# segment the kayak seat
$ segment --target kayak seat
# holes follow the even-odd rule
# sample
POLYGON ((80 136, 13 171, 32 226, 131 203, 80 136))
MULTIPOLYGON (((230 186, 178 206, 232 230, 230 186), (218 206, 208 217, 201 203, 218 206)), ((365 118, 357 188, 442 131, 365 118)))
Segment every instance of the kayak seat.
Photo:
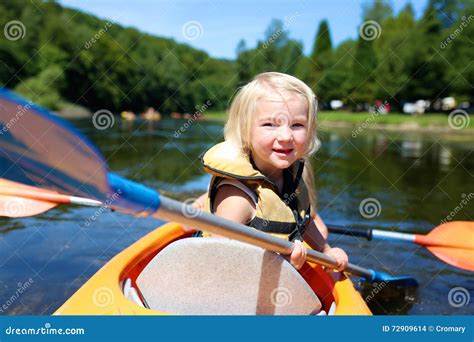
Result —
POLYGON ((144 269, 138 277, 136 283, 149 308, 174 314, 185 315, 307 315, 320 313, 322 303, 307 283, 291 264, 278 254, 237 241, 221 238, 185 238, 172 243, 157 254, 144 269))

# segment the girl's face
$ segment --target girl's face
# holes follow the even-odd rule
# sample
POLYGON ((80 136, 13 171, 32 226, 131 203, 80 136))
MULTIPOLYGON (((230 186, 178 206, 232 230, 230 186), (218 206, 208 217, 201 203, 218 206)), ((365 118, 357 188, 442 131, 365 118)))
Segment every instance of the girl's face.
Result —
POLYGON ((256 165, 260 171, 272 179, 278 178, 281 174, 282 170, 289 167, 297 160, 304 157, 304 153, 307 146, 307 117, 308 109, 307 102, 304 97, 296 93, 290 92, 284 92, 282 96, 266 97, 259 100, 254 126, 253 125, 251 138, 252 144, 252 157, 256 165))

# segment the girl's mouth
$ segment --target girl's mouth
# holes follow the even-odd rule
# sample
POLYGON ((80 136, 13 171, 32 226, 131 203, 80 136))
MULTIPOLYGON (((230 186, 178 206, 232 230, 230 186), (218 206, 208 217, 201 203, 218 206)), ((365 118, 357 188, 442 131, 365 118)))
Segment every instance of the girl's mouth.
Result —
POLYGON ((293 150, 294 149, 273 149, 274 152, 278 155, 286 156, 290 154, 293 150))

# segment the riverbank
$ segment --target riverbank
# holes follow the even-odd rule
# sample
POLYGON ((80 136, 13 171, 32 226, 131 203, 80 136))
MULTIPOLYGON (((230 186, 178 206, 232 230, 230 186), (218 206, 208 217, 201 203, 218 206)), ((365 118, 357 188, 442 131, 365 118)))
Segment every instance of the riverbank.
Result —
MULTIPOLYGON (((451 118, 446 114, 435 113, 416 116, 406 115, 408 114, 393 113, 384 115, 376 113, 358 113, 335 111, 324 111, 318 113, 319 125, 321 129, 330 128, 351 128, 357 134, 366 129, 381 129, 391 131, 409 131, 430 132, 452 134, 474 134, 474 118, 461 115, 451 118)), ((204 119, 224 122, 228 116, 225 112, 205 113, 204 119)))

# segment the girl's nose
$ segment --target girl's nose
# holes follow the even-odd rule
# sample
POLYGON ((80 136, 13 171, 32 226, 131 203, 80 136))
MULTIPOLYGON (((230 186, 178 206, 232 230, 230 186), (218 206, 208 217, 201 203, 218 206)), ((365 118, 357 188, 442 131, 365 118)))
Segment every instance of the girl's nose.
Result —
POLYGON ((280 141, 291 141, 293 137, 292 132, 289 126, 287 125, 283 125, 278 128, 277 136, 277 140, 280 141))

